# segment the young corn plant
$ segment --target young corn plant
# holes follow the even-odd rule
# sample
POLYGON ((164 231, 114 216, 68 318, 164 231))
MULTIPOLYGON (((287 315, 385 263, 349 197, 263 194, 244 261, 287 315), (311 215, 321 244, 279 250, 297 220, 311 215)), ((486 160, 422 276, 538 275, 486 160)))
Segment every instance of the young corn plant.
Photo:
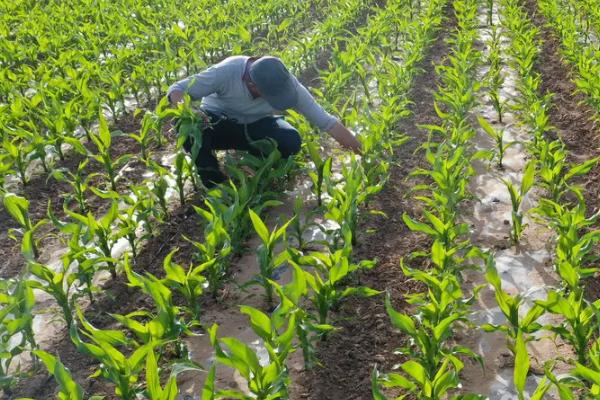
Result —
POLYGON ((26 260, 32 261, 38 258, 38 250, 34 236, 37 230, 48 222, 45 218, 34 224, 29 215, 29 201, 25 198, 12 193, 5 193, 3 196, 3 204, 5 209, 22 228, 16 229, 10 229, 8 232, 9 237, 16 240, 15 233, 19 232, 21 236, 21 251, 26 260))
MULTIPOLYGON (((305 236, 308 231, 313 228, 318 228, 319 224, 315 222, 314 218, 318 210, 307 210, 302 196, 295 197, 294 204, 293 213, 295 217, 290 224, 290 236, 296 239, 297 243, 294 247, 301 251, 305 250, 313 244, 316 244, 316 241, 312 239, 306 239, 305 236)), ((328 243, 322 243, 326 245, 328 243)))
POLYGON ((197 265, 191 264, 187 271, 181 266, 175 263, 172 259, 178 249, 176 248, 167 255, 163 262, 163 267, 165 271, 164 283, 172 289, 178 291, 184 298, 187 304, 188 314, 192 317, 193 321, 199 322, 201 314, 201 308, 198 300, 204 291, 207 285, 207 280, 203 274, 206 270, 211 268, 217 259, 212 259, 197 265))
POLYGON ((497 130, 490 125, 484 118, 478 117, 479 123, 483 130, 495 143, 496 147, 495 149, 498 169, 504 170, 503 161, 504 156, 508 148, 518 143, 517 141, 512 141, 505 144, 504 137, 504 130, 497 130))
POLYGON ((233 369, 239 373, 246 381, 251 397, 234 390, 215 390, 215 365, 211 368, 204 387, 204 392, 208 399, 229 399, 234 398, 263 400, 283 398, 288 398, 288 387, 290 383, 289 372, 286 364, 287 358, 294 348, 293 343, 296 321, 295 315, 291 314, 288 320, 279 318, 274 319, 254 308, 242 306, 241 312, 250 317, 250 324, 253 330, 261 339, 269 355, 269 359, 266 365, 261 365, 258 357, 254 350, 244 343, 233 337, 217 338, 218 325, 214 324, 209 330, 210 339, 216 353, 216 361, 233 369))
POLYGON ((124 264, 129 286, 139 288, 153 300, 156 311, 152 312, 143 310, 133 312, 127 315, 112 314, 114 318, 133 332, 138 340, 145 344, 174 343, 177 358, 187 359, 188 353, 186 345, 181 335, 190 333, 191 324, 186 322, 180 315, 180 309, 173 302, 171 289, 162 281, 148 272, 145 277, 132 270, 126 255, 124 264), (144 320, 145 324, 139 321, 144 320))
POLYGON ((124 164, 130 160, 132 156, 129 154, 125 154, 115 159, 113 157, 111 153, 112 135, 120 132, 110 132, 107 122, 102 113, 100 111, 99 116, 99 124, 98 133, 91 133, 92 142, 97 146, 97 154, 91 155, 91 158, 101 164, 104 168, 104 174, 92 174, 92 176, 101 175, 106 179, 110 190, 117 192, 117 172, 124 164))
POLYGON ((365 269, 370 269, 375 266, 375 262, 367 260, 363 260, 357 264, 350 262, 346 250, 341 249, 333 253, 314 253, 296 260, 304 265, 314 267, 313 271, 304 270, 304 277, 311 291, 308 295, 308 299, 314 306, 318 313, 318 323, 324 325, 328 324, 330 312, 338 309, 344 299, 351 296, 371 297, 381 293, 378 291, 367 287, 361 286, 354 287, 350 286, 346 287, 345 283, 359 271, 365 269))
POLYGON ((331 174, 332 159, 330 156, 324 160, 319 153, 317 144, 314 142, 307 142, 306 146, 309 155, 312 161, 315 165, 315 171, 309 171, 309 176, 311 179, 313 185, 312 187, 317 199, 317 203, 319 207, 322 205, 323 183, 329 181, 331 174))
POLYGON ((578 189, 569 182, 575 177, 585 175, 600 161, 600 157, 590 159, 578 165, 568 166, 566 159, 567 155, 563 143, 559 141, 551 142, 540 142, 538 147, 540 150, 538 154, 539 164, 539 170, 538 174, 540 182, 540 186, 548 191, 551 199, 556 202, 561 202, 562 198, 568 191, 572 191, 578 189))
POLYGON ((277 256, 275 247, 280 243, 286 243, 286 231, 292 220, 289 220, 280 227, 275 227, 271 233, 257 213, 250 209, 248 212, 254 228, 262 242, 257 251, 257 255, 259 263, 260 275, 257 279, 258 283, 263 286, 267 303, 271 308, 273 301, 273 287, 271 283, 275 277, 276 269, 285 263, 289 257, 289 253, 284 249, 277 256))
POLYGON ((559 324, 546 327, 572 346, 577 358, 577 362, 584 365, 588 365, 589 361, 589 352, 588 354, 589 343, 593 336, 597 331, 596 317, 594 313, 600 306, 600 300, 593 303, 588 302, 584 297, 583 290, 577 290, 567 294, 556 291, 549 292, 546 300, 535 302, 549 312, 560 316, 564 318, 563 322, 559 324))
POLYGON ((94 176, 85 175, 85 169, 88 165, 89 159, 86 159, 79 163, 75 172, 72 172, 65 168, 53 169, 51 176, 58 181, 68 183, 72 190, 72 191, 66 194, 65 200, 68 202, 75 200, 79 208, 79 212, 84 214, 89 211, 87 201, 87 192, 90 187, 90 179, 94 176))
POLYGON ((206 210, 199 207, 194 207, 197 213, 205 219, 206 225, 204 229, 204 242, 199 242, 188 239, 196 248, 197 252, 194 256, 196 260, 202 264, 208 263, 205 272, 205 276, 208 283, 208 288, 214 299, 218 294, 229 274, 230 259, 233 249, 230 236, 226 228, 225 216, 221 213, 220 202, 215 206, 210 197, 209 199, 205 200, 206 210))
POLYGON ((587 209, 583 198, 579 197, 577 206, 562 205, 548 199, 541 199, 539 206, 532 211, 544 218, 544 222, 548 224, 558 234, 555 250, 555 268, 567 289, 571 291, 576 291, 580 289, 580 281, 593 276, 598 269, 592 266, 596 259, 593 255, 592 249, 600 239, 600 231, 592 228, 600 216, 600 210, 591 216, 587 216, 587 209))
POLYGON ((25 186, 29 183, 29 177, 26 171, 29 164, 28 155, 32 151, 31 147, 21 143, 18 139, 9 140, 10 135, 3 138, 2 146, 6 154, 10 160, 10 164, 17 172, 22 185, 25 186))
POLYGON ((523 221, 523 214, 521 211, 521 204, 525 196, 530 190, 534 183, 536 163, 534 161, 530 161, 527 165, 520 185, 518 188, 510 181, 503 179, 502 180, 509 192, 512 207, 511 214, 512 219, 510 237, 511 241, 514 245, 518 245, 523 232, 526 226, 523 221))
MULTIPOLYGON (((499 123, 503 122, 502 118, 503 112, 506 102, 502 100, 500 94, 504 81, 504 76, 502 75, 501 42, 501 34, 496 26, 493 26, 491 30, 491 37, 488 42, 489 50, 488 60, 490 67, 486 78, 489 92, 489 96, 493 106, 497 114, 499 123)), ((489 1, 493 3, 493 0, 487 0, 489 1)))
MULTIPOLYGON (((15 357, 29 350, 33 350, 38 347, 33 332, 33 309, 35 302, 33 290, 28 279, 5 279, 0 282, 0 387, 8 396, 21 376, 20 366, 12 367, 15 357)), ((33 361, 35 367, 37 360, 34 356, 33 361)))
POLYGON ((71 297, 70 293, 74 286, 76 276, 68 273, 68 270, 64 268, 56 272, 52 267, 36 262, 28 262, 28 271, 39 280, 31 280, 30 284, 32 288, 38 289, 47 293, 55 299, 62 311, 67 327, 70 327, 73 321, 73 303, 75 299, 71 297))
POLYGON ((305 368, 310 369, 314 367, 318 362, 316 355, 316 342, 334 329, 334 327, 328 324, 318 324, 318 317, 309 312, 303 303, 305 298, 308 293, 308 287, 304 272, 297 264, 292 262, 291 265, 293 269, 291 281, 283 287, 276 282, 272 282, 273 286, 279 297, 280 303, 273 312, 273 319, 288 319, 290 315, 294 314, 296 318, 296 335, 298 342, 298 346, 302 349, 305 368))
MULTIPOLYGON (((406 354, 410 359, 400 365, 403 373, 389 373, 381 376, 375 368, 372 379, 372 390, 374 398, 378 400, 384 400, 388 398, 380 391, 380 386, 401 389, 406 393, 414 394, 418 399, 437 400, 445 399, 450 390, 460 387, 459 374, 463 367, 463 362, 457 357, 464 356, 477 360, 482 364, 481 357, 465 347, 457 345, 451 346, 448 342, 453 333, 452 325, 458 321, 466 321, 466 310, 454 309, 452 301, 439 303, 422 297, 413 301, 425 301, 418 306, 418 318, 397 312, 392 306, 389 293, 386 297, 386 310, 392 323, 395 327, 412 338, 411 345, 397 350, 398 354, 406 354)), ((454 280, 453 284, 440 284, 444 291, 443 296, 449 296, 456 300, 462 300, 462 294, 455 278, 447 274, 444 278, 454 280)), ((465 397, 477 399, 482 397, 465 397)))
POLYGON ((182 102, 178 104, 176 108, 170 107, 167 97, 163 97, 157 106, 156 111, 156 116, 161 124, 165 123, 174 119, 176 120, 175 127, 178 133, 177 142, 177 149, 182 148, 184 144, 188 139, 192 141, 191 154, 191 158, 195 160, 202 145, 202 132, 211 124, 207 116, 195 110, 192 106, 191 98, 186 94, 182 102))
MULTIPOLYGON (((93 242, 98 248, 93 250, 106 260, 106 267, 111 274, 113 278, 116 278, 117 272, 117 263, 112 257, 112 249, 114 245, 120 237, 118 232, 113 232, 113 225, 118 221, 119 209, 118 200, 112 199, 111 206, 107 213, 98 220, 90 211, 85 215, 80 214, 70 210, 64 206, 65 213, 72 218, 85 229, 81 238, 84 243, 88 243, 93 242)), ((50 216, 56 226, 61 224, 56 217, 50 216)))
POLYGON ((545 308, 537 302, 525 313, 520 312, 525 300, 521 293, 513 297, 502 289, 501 280, 496 268, 493 256, 487 254, 486 261, 486 280, 494 289, 496 301, 499 307, 507 321, 505 325, 484 324, 480 327, 486 332, 499 331, 503 333, 506 337, 508 349, 514 354, 514 382, 518 395, 519 400, 525 400, 525 390, 526 380, 530 366, 530 358, 528 353, 526 344, 531 341, 535 340, 534 333, 542 329, 542 325, 536 321, 545 313, 545 308))
POLYGON ((128 356, 117 348, 132 345, 123 332, 118 330, 100 330, 89 323, 85 318, 81 310, 77 309, 77 314, 79 318, 80 328, 75 323, 70 326, 70 337, 77 349, 81 352, 90 356, 100 363, 99 369, 91 376, 92 378, 101 377, 110 381, 115 385, 115 394, 120 398, 126 400, 134 400, 142 390, 139 379, 144 370, 144 362, 147 355, 154 347, 154 342, 133 348, 133 352, 128 356), (81 334, 88 340, 82 340, 81 334))
POLYGON ((325 218, 329 219, 336 222, 340 228, 333 231, 331 241, 330 250, 334 251, 347 246, 353 246, 356 241, 356 232, 360 212, 359 206, 367 201, 368 197, 378 192, 383 187, 378 184, 375 186, 367 186, 366 178, 364 172, 360 163, 352 156, 350 164, 342 166, 342 175, 344 179, 344 185, 331 185, 328 189, 331 199, 326 206, 325 218))
MULTIPOLYGON (((160 124, 155 114, 146 112, 142 118, 141 127, 138 133, 129 133, 128 136, 135 140, 140 147, 141 159, 143 162, 147 163, 149 159, 149 149, 154 139, 158 138, 159 142, 158 145, 161 146, 160 139, 161 136, 160 131, 160 124)), ((137 109, 133 116, 135 116, 143 110, 137 109)))

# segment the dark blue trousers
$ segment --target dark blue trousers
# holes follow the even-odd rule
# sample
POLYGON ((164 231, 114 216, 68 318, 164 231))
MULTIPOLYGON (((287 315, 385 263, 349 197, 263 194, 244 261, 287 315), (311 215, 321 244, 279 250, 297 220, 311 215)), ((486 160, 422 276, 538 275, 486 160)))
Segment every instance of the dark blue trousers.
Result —
MULTIPOLYGON (((247 151, 254 155, 265 155, 270 152, 275 144, 283 157, 286 158, 299 152, 301 147, 301 139, 297 130, 281 117, 266 117, 249 124, 240 124, 235 121, 208 113, 213 126, 209 129, 204 130, 202 137, 202 146, 195 161, 200 176, 205 186, 210 187, 225 180, 226 176, 220 171, 218 161, 215 155, 215 150, 227 150, 231 149, 247 151)), ((183 146, 189 153, 192 146, 190 138, 183 146)))

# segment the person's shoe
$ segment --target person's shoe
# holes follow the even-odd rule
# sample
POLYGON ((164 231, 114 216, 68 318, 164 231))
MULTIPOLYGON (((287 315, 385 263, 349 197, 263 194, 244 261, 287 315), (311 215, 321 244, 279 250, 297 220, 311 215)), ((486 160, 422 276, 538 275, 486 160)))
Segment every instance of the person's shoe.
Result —
POLYGON ((229 178, 223 173, 219 170, 205 170, 200 173, 201 180, 204 186, 209 189, 214 187, 221 183, 226 182, 229 178))

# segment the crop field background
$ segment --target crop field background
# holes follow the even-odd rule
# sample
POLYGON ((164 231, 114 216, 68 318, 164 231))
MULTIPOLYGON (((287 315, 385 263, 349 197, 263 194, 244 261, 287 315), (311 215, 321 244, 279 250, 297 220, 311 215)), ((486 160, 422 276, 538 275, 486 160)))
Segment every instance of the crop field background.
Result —
POLYGON ((600 0, 186 0, 178 1, 4 0, 0 2, 0 395, 4 399, 295 399, 420 399, 425 400, 600 399, 600 137, 600 0), (286 160, 274 149, 263 157, 222 150, 218 155, 230 180, 211 189, 203 187, 189 153, 183 149, 184 133, 205 128, 189 98, 173 109, 165 97, 168 86, 234 54, 279 56, 326 110, 355 132, 362 145, 362 155, 350 154, 292 110, 285 118, 302 133, 302 151, 286 160), (169 128, 176 120, 180 134, 169 128))

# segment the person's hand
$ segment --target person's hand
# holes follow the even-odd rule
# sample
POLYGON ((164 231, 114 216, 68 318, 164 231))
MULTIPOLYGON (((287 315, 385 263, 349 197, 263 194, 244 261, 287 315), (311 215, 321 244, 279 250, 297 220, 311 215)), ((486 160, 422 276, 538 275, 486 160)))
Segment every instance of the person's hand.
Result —
POLYGON ((173 138, 177 136, 176 121, 174 118, 172 118, 165 120, 165 121, 162 125, 162 131, 165 136, 173 138))
POLYGON ((351 150, 358 155, 362 155, 362 146, 359 140, 355 136, 352 132, 339 122, 336 123, 328 132, 341 146, 347 149, 351 150))

